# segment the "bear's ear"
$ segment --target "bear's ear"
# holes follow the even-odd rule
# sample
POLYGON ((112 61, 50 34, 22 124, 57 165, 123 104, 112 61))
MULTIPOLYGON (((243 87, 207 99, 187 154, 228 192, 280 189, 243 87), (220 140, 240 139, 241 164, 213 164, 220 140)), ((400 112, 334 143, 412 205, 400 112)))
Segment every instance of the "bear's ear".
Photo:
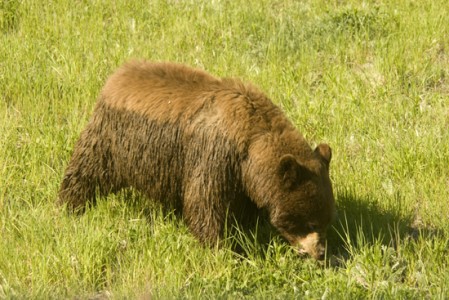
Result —
POLYGON ((325 163, 328 168, 332 157, 332 151, 329 145, 327 144, 320 144, 316 147, 315 151, 325 163))
POLYGON ((286 188, 292 188, 301 181, 301 179, 307 172, 303 171, 304 167, 300 165, 293 155, 288 154, 281 157, 278 169, 278 174, 282 182, 286 188))

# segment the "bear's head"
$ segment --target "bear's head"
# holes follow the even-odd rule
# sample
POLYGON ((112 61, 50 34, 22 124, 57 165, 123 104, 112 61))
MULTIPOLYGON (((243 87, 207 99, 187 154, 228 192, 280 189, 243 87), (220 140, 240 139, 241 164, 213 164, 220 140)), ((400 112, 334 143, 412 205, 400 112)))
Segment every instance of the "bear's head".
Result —
POLYGON ((327 144, 320 144, 315 150, 313 154, 313 158, 306 162, 300 162, 292 155, 288 154, 281 157, 279 163, 277 172, 279 188, 276 196, 277 200, 272 207, 270 214, 271 222, 279 231, 282 236, 287 239, 294 248, 301 254, 308 254, 317 259, 323 259, 325 256, 326 244, 326 232, 329 225, 334 219, 336 214, 335 205, 331 182, 329 176, 329 166, 332 154, 331 149, 327 144))

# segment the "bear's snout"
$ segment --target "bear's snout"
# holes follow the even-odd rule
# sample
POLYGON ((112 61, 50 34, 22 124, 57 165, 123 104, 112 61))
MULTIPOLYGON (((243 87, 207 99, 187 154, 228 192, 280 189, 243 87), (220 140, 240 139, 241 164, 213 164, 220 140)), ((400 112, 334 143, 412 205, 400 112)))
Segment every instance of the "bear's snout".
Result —
POLYGON ((308 255, 318 260, 324 260, 326 253, 325 241, 318 232, 313 232, 303 237, 299 237, 296 241, 295 246, 297 250, 300 255, 308 255))

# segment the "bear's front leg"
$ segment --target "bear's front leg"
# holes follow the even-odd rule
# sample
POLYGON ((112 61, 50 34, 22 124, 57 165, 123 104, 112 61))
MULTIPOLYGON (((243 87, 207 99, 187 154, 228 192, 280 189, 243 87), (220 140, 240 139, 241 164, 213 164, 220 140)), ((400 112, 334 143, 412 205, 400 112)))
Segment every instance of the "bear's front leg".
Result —
POLYGON ((182 214, 185 221, 191 231, 199 241, 209 246, 214 246, 222 240, 224 233, 226 224, 227 208, 213 182, 209 182, 202 180, 207 175, 201 174, 197 174, 200 176, 195 176, 193 180, 186 186, 183 201, 183 210, 182 214))

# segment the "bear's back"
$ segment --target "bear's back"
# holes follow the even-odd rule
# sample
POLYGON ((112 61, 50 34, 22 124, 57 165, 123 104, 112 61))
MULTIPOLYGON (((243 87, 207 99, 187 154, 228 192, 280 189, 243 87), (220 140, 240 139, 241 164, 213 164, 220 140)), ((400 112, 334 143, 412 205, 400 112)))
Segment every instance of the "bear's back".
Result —
POLYGON ((102 91, 101 98, 112 108, 119 109, 123 109, 156 118, 163 115, 166 118, 175 118, 181 114, 185 116, 190 114, 202 107, 207 99, 207 94, 217 87, 221 85, 221 79, 216 78, 199 69, 195 69, 179 64, 164 62, 153 63, 142 61, 133 61, 126 64, 111 76, 107 81, 102 91))

